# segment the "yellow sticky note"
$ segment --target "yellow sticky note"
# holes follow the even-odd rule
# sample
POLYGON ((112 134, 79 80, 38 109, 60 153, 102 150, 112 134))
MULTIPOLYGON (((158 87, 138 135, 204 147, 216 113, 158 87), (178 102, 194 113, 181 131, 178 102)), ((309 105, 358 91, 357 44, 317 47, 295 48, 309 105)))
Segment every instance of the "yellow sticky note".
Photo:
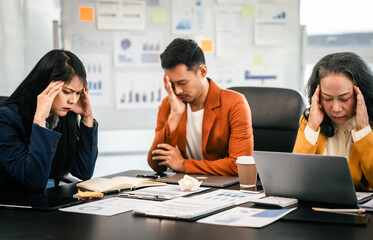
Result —
POLYGON ((242 17, 249 18, 253 18, 254 14, 254 9, 253 5, 242 5, 241 14, 242 17))
POLYGON ((93 7, 85 7, 81 6, 83 7, 79 7, 79 20, 82 21, 94 21, 94 12, 93 7))
POLYGON ((152 21, 155 23, 164 23, 166 22, 166 18, 165 11, 163 10, 153 10, 152 13, 152 21))
POLYGON ((207 40, 201 40, 201 48, 203 51, 204 52, 213 52, 213 40, 209 39, 205 39, 207 40))
POLYGON ((252 62, 254 66, 262 66, 263 64, 263 55, 259 54, 256 54, 252 56, 252 62))

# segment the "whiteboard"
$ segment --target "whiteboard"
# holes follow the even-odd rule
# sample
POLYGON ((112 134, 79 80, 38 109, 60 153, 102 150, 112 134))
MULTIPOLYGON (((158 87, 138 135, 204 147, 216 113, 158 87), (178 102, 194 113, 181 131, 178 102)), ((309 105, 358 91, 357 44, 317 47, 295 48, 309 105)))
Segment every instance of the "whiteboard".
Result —
MULTIPOLYGON (((166 96, 162 89, 162 72, 158 56, 175 37, 191 38, 201 44, 203 39, 212 44, 212 50, 205 53, 208 76, 223 87, 243 85, 287 87, 298 90, 302 89, 301 72, 301 29, 299 23, 299 0, 230 0, 156 0, 130 1, 144 4, 144 8, 140 7, 132 13, 139 17, 138 22, 128 24, 103 22, 98 14, 106 10, 99 6, 100 2, 93 0, 76 0, 72 1, 61 1, 61 28, 63 48, 74 52, 85 64, 88 75, 93 112, 100 125, 100 130, 129 129, 154 129, 156 124, 157 109, 162 98, 166 96), (92 9, 93 19, 82 21, 82 11, 92 9), (124 54, 130 45, 135 51, 124 54), (136 29, 125 29, 129 25, 136 29)), ((121 4, 130 2, 112 0, 121 4)), ((125 16, 131 16, 131 12, 126 12, 125 16)))

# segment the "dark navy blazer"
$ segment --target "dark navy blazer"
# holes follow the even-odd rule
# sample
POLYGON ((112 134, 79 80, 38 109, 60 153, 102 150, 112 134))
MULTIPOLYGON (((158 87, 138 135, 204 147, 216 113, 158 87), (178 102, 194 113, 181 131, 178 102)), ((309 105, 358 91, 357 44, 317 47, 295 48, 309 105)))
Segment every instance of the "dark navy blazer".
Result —
MULTIPOLYGON (((0 106, 0 195, 18 192, 40 191, 44 190, 50 176, 50 171, 52 162, 61 134, 61 133, 42 127, 37 124, 33 124, 30 137, 27 137, 18 108, 15 104, 6 105, 0 106)), ((88 127, 81 121, 79 129, 80 133, 80 137, 77 143, 77 155, 75 164, 71 172, 71 174, 82 180, 88 179, 92 176, 98 152, 97 143, 97 133, 98 129, 97 124, 91 128, 88 127)))

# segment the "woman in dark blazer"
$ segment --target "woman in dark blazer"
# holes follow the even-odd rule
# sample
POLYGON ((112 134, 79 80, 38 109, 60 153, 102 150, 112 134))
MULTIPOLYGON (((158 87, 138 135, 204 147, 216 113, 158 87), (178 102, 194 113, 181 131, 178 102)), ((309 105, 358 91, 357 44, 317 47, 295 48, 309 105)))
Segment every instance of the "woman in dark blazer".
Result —
POLYGON ((51 186, 57 185, 64 176, 69 173, 83 180, 91 178, 97 157, 97 124, 93 117, 89 100, 85 69, 78 57, 69 51, 61 50, 52 50, 42 57, 30 73, 9 98, 0 107, 0 195, 18 192, 37 192, 51 186))

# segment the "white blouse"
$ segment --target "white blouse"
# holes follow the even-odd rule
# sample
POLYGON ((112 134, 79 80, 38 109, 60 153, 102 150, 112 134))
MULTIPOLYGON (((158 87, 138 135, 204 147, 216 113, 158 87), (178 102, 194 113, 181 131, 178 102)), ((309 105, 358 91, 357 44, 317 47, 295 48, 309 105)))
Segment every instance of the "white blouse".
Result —
MULTIPOLYGON (((336 131, 334 136, 327 139, 325 147, 324 154, 325 155, 345 156, 348 160, 351 152, 351 142, 357 142, 371 132, 371 128, 369 125, 359 131, 358 131, 356 127, 355 116, 345 122, 344 124, 336 125, 336 131)), ((305 137, 311 144, 316 145, 320 132, 320 128, 318 128, 316 132, 311 129, 307 123, 305 130, 305 137)))

